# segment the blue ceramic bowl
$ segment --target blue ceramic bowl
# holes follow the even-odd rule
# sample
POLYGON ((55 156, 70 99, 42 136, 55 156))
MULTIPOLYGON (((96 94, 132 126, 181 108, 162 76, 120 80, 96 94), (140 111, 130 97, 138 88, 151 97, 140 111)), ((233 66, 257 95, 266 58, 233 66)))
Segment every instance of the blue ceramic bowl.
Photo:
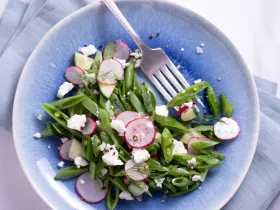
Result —
MULTIPOLYGON (((241 133, 237 139, 223 143, 218 147, 218 151, 226 155, 226 160, 222 166, 211 171, 205 182, 200 186, 203 188, 186 195, 167 199, 165 202, 161 202, 161 194, 157 194, 151 198, 145 197, 142 203, 121 201, 116 209, 188 209, 204 210, 209 209, 219 209, 228 202, 240 185, 250 165, 255 151, 259 128, 259 108, 255 85, 241 57, 235 48, 225 36, 212 25, 194 13, 170 3, 158 1, 122 1, 117 4, 133 27, 150 47, 162 47, 175 63, 182 65, 181 72, 191 84, 196 79, 201 79, 210 82, 217 93, 225 92, 235 107, 234 118, 240 123, 241 133), (196 49, 202 42, 205 44, 204 53, 200 55, 196 55, 196 49), (149 40, 147 36, 155 34, 160 31, 160 37, 149 40), (184 53, 179 50, 185 48, 184 53), (217 82, 218 77, 223 79, 217 82), (166 44, 169 48, 165 49, 166 44)), ((42 103, 55 101, 58 88, 64 80, 64 73, 66 68, 73 64, 73 53, 82 45, 92 43, 96 45, 105 44, 110 40, 116 40, 120 39, 128 43, 132 49, 136 47, 132 40, 107 8, 98 1, 72 14, 59 23, 45 36, 29 59, 21 76, 18 86, 14 104, 13 123, 13 129, 16 149, 22 166, 29 180, 35 189, 48 204, 54 209, 106 209, 106 202, 90 205, 79 200, 74 191, 75 180, 60 182, 52 180, 54 176, 60 169, 56 166, 60 159, 57 148, 61 143, 59 139, 53 138, 34 140, 32 135, 43 129, 47 115, 43 115, 44 121, 36 120, 37 115, 43 113, 42 103)), ((158 104, 163 104, 164 102, 161 96, 157 94, 158 104)), ((143 81, 147 80, 139 68, 139 76, 143 81)))

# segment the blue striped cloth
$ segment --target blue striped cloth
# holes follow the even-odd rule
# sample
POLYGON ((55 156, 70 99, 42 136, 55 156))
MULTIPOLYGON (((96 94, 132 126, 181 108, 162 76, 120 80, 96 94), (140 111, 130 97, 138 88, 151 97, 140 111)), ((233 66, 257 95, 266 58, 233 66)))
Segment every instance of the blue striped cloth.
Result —
MULTIPOLYGON (((17 83, 24 65, 29 56, 39 41, 49 29, 64 17, 89 3, 85 0, 68 0, 58 4, 58 0, 32 0, 28 3, 22 0, 11 0, 2 17, 0 24, 0 78, 9 81, 3 86, 0 82, 0 92, 5 92, 5 96, 0 103, 0 126, 11 133, 12 113, 12 105, 17 83)), ((276 98, 277 84, 255 76, 256 85, 257 84, 261 110, 261 120, 259 141, 254 159, 247 175, 241 186, 237 192, 224 208, 227 210, 247 209, 254 210, 260 210, 267 209, 279 191, 280 187, 280 156, 278 155, 280 150, 280 99, 276 98)))

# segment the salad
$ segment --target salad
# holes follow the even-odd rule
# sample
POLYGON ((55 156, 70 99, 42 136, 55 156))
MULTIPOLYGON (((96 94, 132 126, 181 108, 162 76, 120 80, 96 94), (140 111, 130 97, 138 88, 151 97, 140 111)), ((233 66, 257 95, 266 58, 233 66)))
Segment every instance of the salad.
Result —
MULTIPOLYGON (((198 188, 205 179, 209 169, 220 166, 225 159, 224 155, 216 151, 215 147, 224 140, 232 139, 238 136, 240 129, 238 123, 230 117, 235 109, 225 94, 221 94, 221 103, 209 82, 197 80, 195 84, 180 92, 166 105, 157 106, 155 95, 146 83, 139 83, 135 71, 141 61, 141 55, 139 51, 131 52, 127 44, 123 42, 109 42, 103 52, 99 51, 92 45, 82 47, 74 55, 74 61, 75 65, 68 68, 65 73, 67 81, 60 86, 57 94, 58 100, 48 104, 44 102, 43 107, 45 111, 53 120, 46 122, 46 128, 40 133, 34 134, 37 138, 49 136, 56 136, 64 142, 59 148, 59 152, 62 159, 57 165, 63 169, 53 178, 60 180, 76 178, 76 192, 81 199, 89 203, 99 203, 107 197, 107 204, 109 209, 114 209, 120 199, 142 201, 142 195, 152 196, 153 192, 160 190, 163 194, 163 199, 169 196, 179 196, 190 192, 198 188), (201 92, 205 92, 210 113, 200 114, 194 101, 201 92), (174 118, 168 115, 173 106, 177 111, 178 117, 174 118), (72 166, 64 167, 65 162, 71 162, 72 166), (218 117, 221 108, 222 117, 218 117)), ((37 118, 41 120, 42 116, 37 118)))

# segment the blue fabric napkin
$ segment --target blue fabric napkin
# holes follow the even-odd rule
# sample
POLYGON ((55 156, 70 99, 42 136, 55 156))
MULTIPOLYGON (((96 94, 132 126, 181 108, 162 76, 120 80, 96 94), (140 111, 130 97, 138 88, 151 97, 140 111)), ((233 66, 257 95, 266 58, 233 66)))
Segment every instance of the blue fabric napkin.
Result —
MULTIPOLYGON (((47 31, 60 20, 64 17, 89 3, 87 0, 71 0, 60 2, 59 5, 57 0, 31 0, 30 4, 25 15, 23 15, 26 8, 22 7, 22 10, 15 14, 9 13, 9 20, 13 20, 12 16, 19 17, 24 17, 21 22, 16 18, 8 29, 6 24, 0 23, 0 53, 1 51, 1 46, 8 46, 0 58, 0 79, 4 79, 8 81, 4 87, 0 82, 0 92, 5 92, 5 96, 0 102, 0 126, 11 133, 11 127, 12 105, 17 83, 22 70, 29 56, 37 44, 47 31), (14 31, 4 36, 1 40, 1 30, 14 31), (20 26, 17 30, 15 26, 20 26)), ((280 136, 280 100, 275 97, 277 88, 277 84, 268 81, 255 76, 256 85, 257 84, 261 110, 261 120, 259 141, 254 159, 247 175, 237 192, 223 209, 230 210, 245 209, 260 210, 267 209, 271 202, 275 197, 279 191, 280 187, 280 156, 276 155, 280 149, 280 139, 277 137, 280 136)), ((13 4, 9 3, 5 13, 12 11, 13 4)), ((14 2, 18 0, 10 0, 14 2)))

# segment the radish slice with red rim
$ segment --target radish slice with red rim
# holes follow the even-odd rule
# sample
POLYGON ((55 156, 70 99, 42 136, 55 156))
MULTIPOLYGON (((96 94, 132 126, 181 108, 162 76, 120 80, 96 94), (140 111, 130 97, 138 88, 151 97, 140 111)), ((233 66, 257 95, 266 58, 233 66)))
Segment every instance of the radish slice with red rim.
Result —
POLYGON ((91 135, 95 132, 97 127, 96 123, 94 119, 90 117, 87 117, 86 120, 85 127, 80 131, 85 135, 89 136, 91 135))
POLYGON ((72 67, 67 68, 65 75, 66 79, 70 82, 77 85, 84 83, 82 81, 82 75, 86 74, 85 73, 84 70, 79 67, 75 66, 70 66, 72 67))
POLYGON ((124 135, 125 140, 128 145, 134 148, 144 148, 152 144, 155 138, 156 133, 156 129, 154 124, 151 120, 141 117, 143 118, 138 118, 131 121, 126 125, 126 131, 124 135))
POLYGON ((216 123, 215 122, 214 128, 214 132, 215 136, 219 138, 220 139, 225 140, 229 140, 235 138, 239 135, 240 131, 240 127, 238 123, 233 119, 232 118, 222 117, 221 120, 216 123))
POLYGON ((90 203, 97 203, 103 201, 106 196, 108 191, 108 187, 106 185, 103 189, 102 186, 103 185, 102 183, 99 179, 93 180, 90 177, 89 172, 86 172, 78 177, 76 181, 75 188, 77 193, 85 202, 90 203))
POLYGON ((142 117, 141 114, 137 113, 139 112, 129 111, 124 111, 117 115, 115 119, 118 120, 122 121, 124 123, 125 127, 128 123, 129 122, 135 119, 141 118, 142 117))
POLYGON ((98 80, 100 83, 107 84, 115 84, 117 83, 117 79, 120 80, 122 80, 124 76, 124 70, 122 64, 118 61, 114 59, 106 59, 101 62, 99 71, 98 72, 98 80))
POLYGON ((73 159, 69 157, 69 154, 72 143, 72 140, 67 140, 69 141, 64 142, 61 146, 59 151, 60 155, 61 156, 63 160, 69 161, 73 161, 73 159))
POLYGON ((125 185, 129 185, 129 181, 127 177, 125 176, 124 175, 123 181, 125 185))
MULTIPOLYGON (((193 154, 199 154, 199 150, 197 150, 190 145, 197 142, 198 142, 210 140, 212 139, 200 137, 191 137, 188 142, 187 147, 188 153, 193 154)), ((214 150, 215 146, 211 146, 213 147, 209 147, 210 150, 214 150)))
POLYGON ((124 61, 128 60, 130 54, 130 50, 127 44, 123 42, 116 42, 115 45, 115 49, 113 57, 114 57, 121 60, 126 60, 124 61))
POLYGON ((145 180, 148 176, 149 168, 148 164, 144 162, 142 163, 136 163, 132 158, 125 163, 124 169, 127 176, 136 181, 140 181, 145 180))

